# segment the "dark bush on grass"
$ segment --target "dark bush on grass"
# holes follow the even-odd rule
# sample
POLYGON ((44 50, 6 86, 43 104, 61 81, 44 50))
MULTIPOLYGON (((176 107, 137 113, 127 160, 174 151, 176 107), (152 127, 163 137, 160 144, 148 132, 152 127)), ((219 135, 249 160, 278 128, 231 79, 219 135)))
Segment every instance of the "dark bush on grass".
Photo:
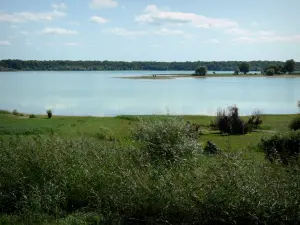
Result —
POLYGON ((53 114, 51 109, 48 109, 46 112, 49 119, 53 117, 52 116, 53 114))
POLYGON ((223 110, 218 110, 217 115, 215 122, 215 127, 217 127, 222 133, 235 134, 244 134, 248 132, 248 127, 246 123, 239 117, 239 111, 238 107, 235 106, 229 107, 227 111, 223 110))
POLYGON ((30 113, 29 118, 36 118, 36 115, 32 114, 31 115, 30 113))
POLYGON ((15 108, 12 113, 14 115, 18 116, 19 114, 17 110, 15 108))
POLYGON ((170 117, 165 118, 167 119, 159 119, 141 120, 136 129, 134 130, 132 135, 133 139, 139 143, 141 148, 146 155, 149 155, 152 161, 166 161, 171 162, 178 161, 196 152, 200 152, 201 148, 197 141, 196 137, 190 134, 190 131, 183 120, 170 117))
POLYGON ((204 149, 204 153, 209 154, 220 154, 221 152, 221 151, 216 145, 216 144, 210 141, 207 141, 206 145, 204 149))
POLYGON ((255 129, 258 129, 259 127, 262 123, 261 116, 261 112, 259 111, 254 111, 253 113, 248 120, 247 125, 248 123, 249 131, 253 129, 251 128, 255 129))
POLYGON ((300 131, 290 131, 292 132, 284 133, 280 133, 276 134, 271 137, 267 138, 263 138, 260 143, 259 146, 265 153, 266 158, 270 160, 272 162, 276 160, 280 160, 283 164, 287 164, 290 162, 289 161, 297 159, 299 155, 300 151, 300 131))
POLYGON ((300 130, 300 116, 299 115, 291 121, 289 125, 289 128, 292 130, 300 130))

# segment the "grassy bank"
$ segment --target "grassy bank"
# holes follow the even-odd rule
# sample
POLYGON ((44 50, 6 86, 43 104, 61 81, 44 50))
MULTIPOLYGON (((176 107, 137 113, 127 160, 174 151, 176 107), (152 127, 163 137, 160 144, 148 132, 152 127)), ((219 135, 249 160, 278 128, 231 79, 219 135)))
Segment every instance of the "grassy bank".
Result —
POLYGON ((30 119, 28 115, 20 116, 0 112, 0 224, 7 224, 123 224, 257 224, 297 224, 300 220, 300 171, 298 165, 283 166, 277 163, 273 164, 264 159, 264 154, 256 148, 260 138, 269 136, 279 131, 287 131, 289 122, 296 115, 264 115, 262 129, 245 135, 224 136, 208 127, 214 117, 204 116, 183 116, 183 120, 165 116, 142 116, 142 124, 139 117, 131 116, 120 116, 111 118, 54 116, 48 120, 45 115, 30 119), (222 150, 223 154, 213 156, 202 154, 205 140, 213 140, 222 150), (199 124, 202 134, 198 137, 189 137, 185 132, 185 121, 199 124), (167 159, 161 152, 161 148, 171 153, 167 159), (153 155, 160 156, 154 160, 153 155))

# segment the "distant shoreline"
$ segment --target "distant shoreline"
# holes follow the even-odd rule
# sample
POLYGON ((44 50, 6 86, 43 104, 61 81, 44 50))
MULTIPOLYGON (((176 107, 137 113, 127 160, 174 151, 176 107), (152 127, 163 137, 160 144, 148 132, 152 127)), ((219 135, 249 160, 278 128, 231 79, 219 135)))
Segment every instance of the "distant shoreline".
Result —
POLYGON ((130 79, 149 79, 153 80, 158 79, 162 79, 160 80, 167 79, 186 78, 193 78, 200 79, 198 78, 217 77, 234 77, 238 78, 257 77, 276 78, 293 78, 300 77, 300 74, 296 74, 288 75, 290 74, 281 75, 277 75, 269 76, 261 74, 256 74, 258 75, 252 74, 242 74, 238 75, 230 74, 209 74, 205 76, 194 76, 190 74, 155 74, 156 76, 154 77, 153 75, 137 76, 127 76, 115 77, 113 78, 130 79))

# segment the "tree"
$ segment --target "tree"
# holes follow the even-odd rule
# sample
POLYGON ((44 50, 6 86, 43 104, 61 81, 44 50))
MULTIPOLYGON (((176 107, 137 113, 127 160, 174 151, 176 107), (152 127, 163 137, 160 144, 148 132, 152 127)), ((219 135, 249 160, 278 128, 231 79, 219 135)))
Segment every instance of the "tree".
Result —
POLYGON ((196 75, 205 76, 207 73, 207 67, 203 66, 199 66, 201 67, 197 67, 195 70, 196 75))
POLYGON ((266 70, 266 75, 271 76, 275 74, 275 70, 272 68, 270 68, 266 70))
POLYGON ((235 75, 238 75, 240 73, 240 69, 238 68, 236 68, 234 72, 235 75))
POLYGON ((295 66, 296 68, 295 62, 292 58, 291 60, 287 60, 285 63, 284 68, 286 71, 290 73, 295 71, 295 66))
POLYGON ((247 74, 250 70, 250 64, 247 62, 243 62, 239 65, 239 69, 242 73, 247 74))

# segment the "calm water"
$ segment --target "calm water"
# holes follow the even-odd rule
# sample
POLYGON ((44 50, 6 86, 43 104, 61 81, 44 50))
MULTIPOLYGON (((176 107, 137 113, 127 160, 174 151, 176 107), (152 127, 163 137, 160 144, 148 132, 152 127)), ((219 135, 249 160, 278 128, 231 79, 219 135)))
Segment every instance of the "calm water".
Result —
POLYGON ((243 115, 249 114, 255 109, 259 109, 268 114, 297 113, 296 101, 300 99, 300 78, 269 78, 265 77, 249 78, 242 77, 206 78, 200 79, 184 78, 168 80, 138 80, 113 78, 117 76, 126 76, 171 73, 192 73, 179 71, 174 72, 168 71, 118 71, 104 72, 30 72, 0 73, 0 108, 10 110, 17 109, 22 112, 29 113, 45 113, 45 109, 52 108, 55 114, 68 115, 87 115, 104 116, 126 114, 199 114, 214 115, 219 107, 225 107, 235 104, 239 107, 243 115))

